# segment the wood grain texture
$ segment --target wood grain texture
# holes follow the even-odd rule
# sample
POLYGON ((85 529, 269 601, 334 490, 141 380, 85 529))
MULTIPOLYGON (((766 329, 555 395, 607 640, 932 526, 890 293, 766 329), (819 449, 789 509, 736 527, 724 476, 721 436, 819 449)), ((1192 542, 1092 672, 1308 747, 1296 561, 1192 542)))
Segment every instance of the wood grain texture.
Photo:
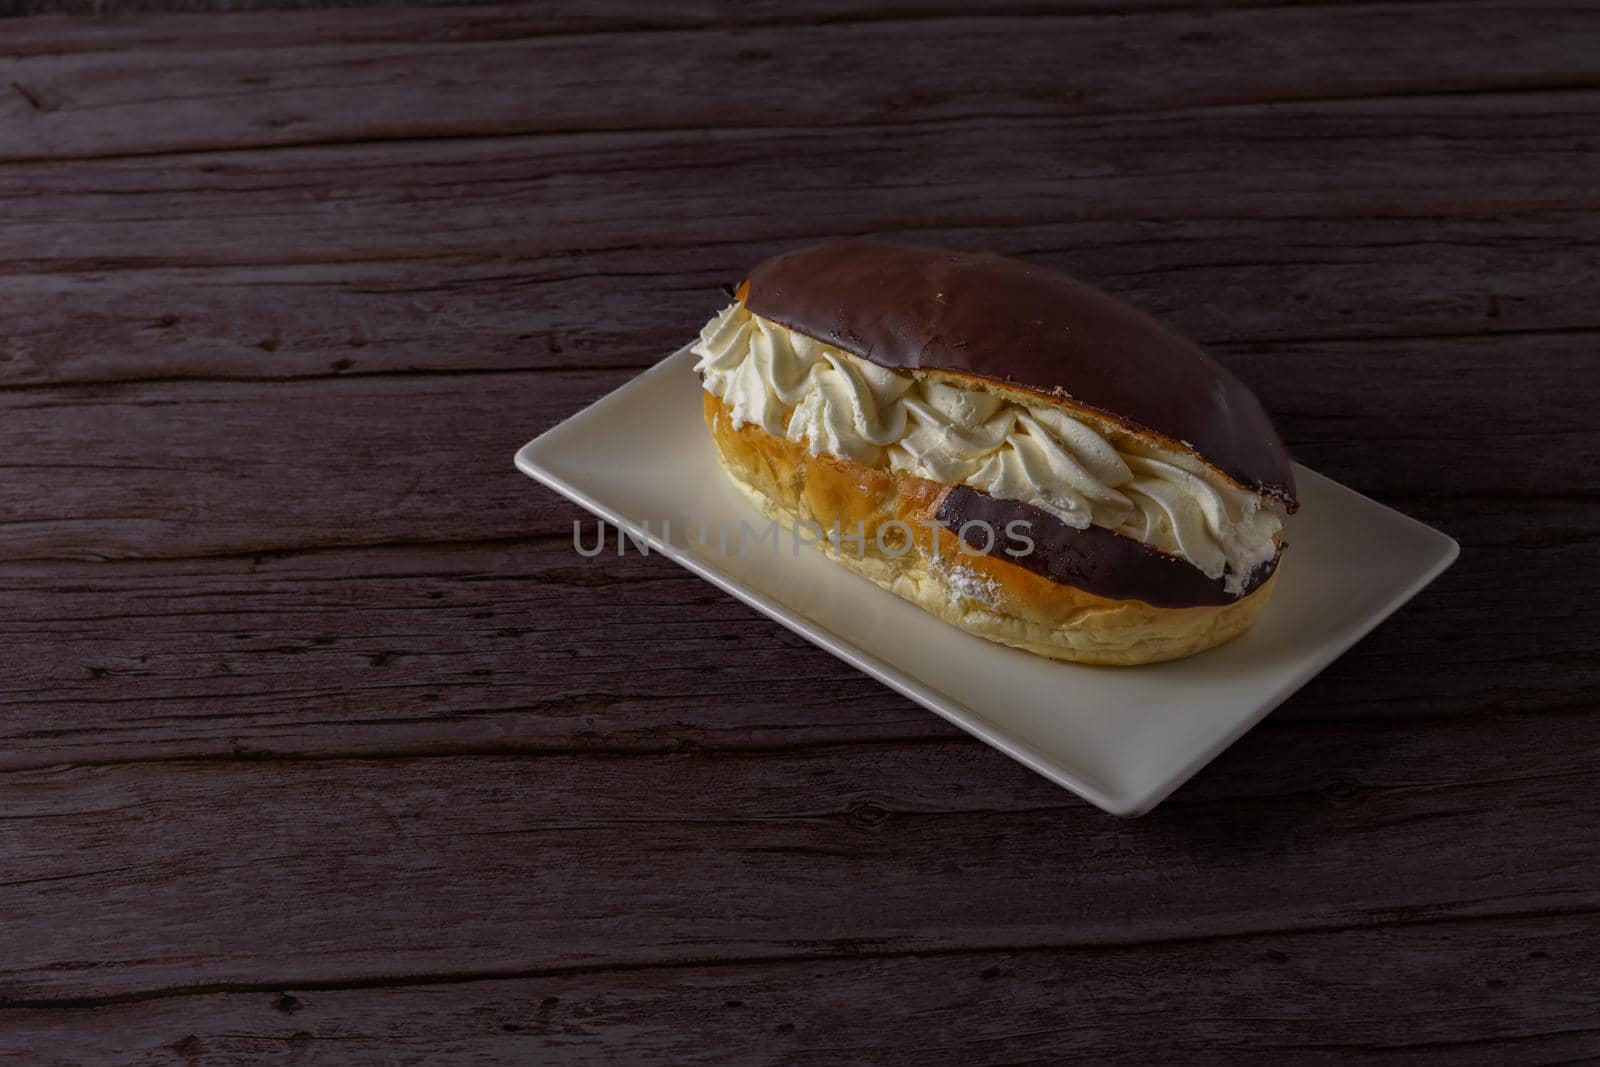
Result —
POLYGON ((926 131, 865 130, 532 138, 202 154, 0 167, 0 241, 17 252, 0 274, 0 294, 22 324, 0 354, 0 381, 20 384, 183 374, 280 375, 396 369, 500 369, 658 359, 664 338, 691 335, 715 291, 762 257, 791 243, 845 233, 886 233, 957 246, 998 248, 1087 276, 1212 344, 1257 340, 1411 338, 1600 328, 1594 314, 1596 224, 1585 199, 1600 173, 1600 152, 1574 128, 1594 112, 1600 93, 1552 102, 1543 93, 1507 101, 1430 103, 1424 119, 1398 112, 1353 121, 1350 105, 1296 107, 1279 116, 980 124, 926 131), (1272 158, 1270 172, 1218 168, 1213 143, 1272 158), (1005 155, 1011 181, 997 194, 991 161, 1005 155), (1392 283, 1397 256, 1412 266, 1403 287, 1392 283), (1330 161, 1360 161, 1330 179, 1330 161), (811 168, 787 163, 820 152, 811 168))
POLYGON ((847 1053, 855 1062, 901 1062, 911 1046, 958 1062, 985 1061, 1000 1047, 1020 1061, 1083 1057, 1106 1063, 1148 1064, 1182 1048, 1245 1064, 1379 1062, 1525 1060, 1533 1049, 1558 1059, 1579 1060, 1593 1047, 1587 1028, 1552 1033, 1533 1002, 1582 1010, 1583 998, 1563 978, 1596 952, 1593 924, 1561 918, 1498 922, 1491 940, 1477 923, 1424 923, 1365 930, 1129 946, 1036 947, 954 955, 840 956, 792 961, 479 978, 458 984, 375 983, 361 987, 201 991, 157 1001, 8 1012, 0 1049, 52 1048, 36 1062, 66 1064, 129 1054, 137 1062, 165 1062, 175 1054, 258 1062, 343 1063, 355 1058, 417 1059, 440 1046, 439 1034, 494 1061, 551 1058, 598 1063, 636 1057, 673 1062, 832 1064, 847 1053), (1396 1001, 1405 1004, 1406 1033, 1374 1033, 1372 1019, 1393 1013, 1396 1001), (1217 1019, 1233 1020, 1229 1039, 1219 1042, 1217 1019), (1440 981, 1464 965, 1476 977, 1440 981), (1156 1005, 1143 990, 1171 988, 1156 1005), (1081 1010, 1087 996, 1098 1006, 1093 1016, 1081 1010), (1363 967, 1363 981, 1351 980, 1350 967, 1363 967), (1464 1025, 1481 1037, 1460 1041, 1464 1025))
POLYGON ((1392 5, 1377 15, 1368 6, 1165 12, 1018 17, 1010 15, 810 20, 802 11, 746 22, 730 4, 700 30, 620 21, 607 32, 566 31, 514 7, 442 16, 413 8, 380 19, 337 13, 240 15, 219 32, 201 28, 206 48, 106 48, 102 39, 81 46, 71 29, 19 34, 7 44, 14 90, 3 106, 20 119, 0 158, 58 158, 192 149, 433 137, 792 126, 1146 113, 1212 107, 1408 94, 1594 89, 1600 76, 1600 38, 1587 5, 1520 5, 1514 34, 1485 18, 1507 10, 1490 3, 1392 5))
POLYGON ((1017 945, 1095 946, 1305 930, 1344 930, 1411 920, 1595 915, 1600 894, 1588 876, 1589 842, 1574 840, 1510 869, 1479 841, 1527 832, 1553 816, 1592 823, 1600 802, 1552 807, 1550 785, 1586 780, 1594 717, 1567 728, 1574 745, 1557 753, 1508 717, 1457 727, 1453 737, 1428 728, 1391 730, 1379 744, 1371 732, 1324 733, 1323 772, 1296 782, 1238 782, 1187 796, 1164 819, 1124 825, 1104 817, 980 745, 940 742, 785 752, 555 755, 134 764, 8 772, 9 816, 0 826, 6 850, 28 873, 8 886, 8 919, 19 931, 0 976, 0 1003, 13 1007, 146 996, 184 987, 339 985, 417 975, 622 968, 711 959, 763 961, 816 955, 986 951, 1017 945), (1456 745, 1462 738, 1500 753, 1505 769, 1462 787, 1456 745), (1364 784, 1331 788, 1339 758, 1360 752, 1364 784), (72 925, 53 923, 66 897, 80 912, 72 925), (1210 881, 1230 890, 1197 900, 1191 887, 1210 881), (1389 897, 1393 884, 1409 888, 1403 906, 1389 897))
MULTIPOLYGON (((1005 4, 615 3, 13 19, 0 26, 0 1015, 0 1060, 26 1062, 1340 1062, 1548 1063, 1600 1058, 1595 753, 1600 747, 1599 569, 1600 22, 1592 5, 1506 2, 1005 4), (1257 389, 1301 461, 1451 533, 1464 547, 1455 567, 1143 821, 1106 818, 658 557, 578 558, 569 545, 578 511, 511 470, 513 449, 661 358, 693 333, 750 264, 795 243, 858 233, 1009 253, 1086 277, 1199 338, 1257 389)), ((92 0, 95 12, 268 7, 253 0, 92 0)))

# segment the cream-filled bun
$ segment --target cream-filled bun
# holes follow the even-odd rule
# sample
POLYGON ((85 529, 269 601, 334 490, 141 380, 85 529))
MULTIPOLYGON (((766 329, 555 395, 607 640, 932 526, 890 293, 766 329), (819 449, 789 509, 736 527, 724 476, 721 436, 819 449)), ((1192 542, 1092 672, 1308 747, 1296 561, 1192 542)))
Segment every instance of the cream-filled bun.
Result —
POLYGON ((854 241, 813 246, 769 260, 757 267, 695 343, 705 416, 722 464, 736 485, 770 518, 827 532, 816 543, 826 555, 963 630, 1047 656, 1089 663, 1129 665, 1183 657, 1223 643, 1248 629, 1267 602, 1284 551, 1283 521, 1296 504, 1290 457, 1257 399, 1239 380, 1192 344, 1126 304, 1069 277, 999 257, 854 241))

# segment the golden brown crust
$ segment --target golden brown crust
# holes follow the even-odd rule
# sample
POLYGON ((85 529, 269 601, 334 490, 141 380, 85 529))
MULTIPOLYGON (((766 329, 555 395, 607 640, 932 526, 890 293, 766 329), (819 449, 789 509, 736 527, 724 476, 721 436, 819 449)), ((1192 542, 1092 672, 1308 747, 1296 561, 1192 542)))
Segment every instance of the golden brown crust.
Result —
POLYGON ((863 523, 868 536, 836 547, 824 538, 817 546, 831 558, 950 623, 980 636, 1053 658, 1106 665, 1131 665, 1179 658, 1225 643, 1246 630, 1266 605, 1276 575, 1252 593, 1229 605, 1161 609, 1136 600, 1113 600, 1058 583, 998 557, 966 554, 960 541, 934 519, 948 487, 933 481, 875 470, 847 460, 810 454, 803 445, 779 438, 752 424, 734 429, 730 410, 715 396, 703 392, 705 417, 723 466, 737 486, 770 517, 792 527, 807 522, 852 533, 863 523), (872 533, 894 519, 911 531, 912 547, 898 556, 892 526, 881 548, 872 533))

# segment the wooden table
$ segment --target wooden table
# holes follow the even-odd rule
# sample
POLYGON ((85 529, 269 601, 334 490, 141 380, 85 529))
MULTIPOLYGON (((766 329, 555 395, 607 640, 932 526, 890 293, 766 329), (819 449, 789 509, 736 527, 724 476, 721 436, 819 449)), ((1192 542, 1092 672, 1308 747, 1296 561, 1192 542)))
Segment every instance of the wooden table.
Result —
POLYGON ((1160 0, 1019 5, 977 17, 931 3, 861 14, 834 0, 665 6, 619 3, 8 20, 0 28, 0 1054, 5 1062, 373 1061, 860 1062, 1439 1061, 1504 1064, 1600 1057, 1600 644, 1595 625, 1600 514, 1600 12, 1591 4, 1409 3, 1192 9, 1160 0), (1259 391, 1300 460, 1460 539, 1456 567, 1145 820, 1112 820, 657 557, 583 560, 570 547, 575 509, 512 470, 512 451, 690 338, 748 266, 796 243, 853 233, 1009 253, 1086 277, 1197 336, 1259 391))

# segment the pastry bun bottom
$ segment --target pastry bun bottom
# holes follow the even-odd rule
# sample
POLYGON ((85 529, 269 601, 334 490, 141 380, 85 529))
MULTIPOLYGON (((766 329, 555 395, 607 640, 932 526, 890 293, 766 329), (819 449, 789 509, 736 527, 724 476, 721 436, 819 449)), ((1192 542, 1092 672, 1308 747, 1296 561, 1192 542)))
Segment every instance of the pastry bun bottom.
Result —
POLYGON ((1047 579, 1000 557, 968 554, 955 534, 934 521, 948 486, 911 476, 880 471, 847 460, 811 455, 804 445, 779 438, 752 424, 734 429, 730 411, 719 398, 703 392, 705 418, 724 468, 732 480, 767 516, 792 529, 811 522, 828 531, 837 523, 848 538, 864 527, 866 537, 834 544, 824 536, 816 546, 833 560, 966 632, 1052 658, 1101 665, 1134 665, 1184 657, 1227 642, 1248 629, 1268 601, 1277 573, 1248 595, 1227 605, 1165 608, 1134 600, 1113 600, 1047 579), (895 540, 909 528, 911 544, 895 540), (883 546, 873 534, 886 529, 883 546), (905 526, 886 526, 895 519, 905 526))

